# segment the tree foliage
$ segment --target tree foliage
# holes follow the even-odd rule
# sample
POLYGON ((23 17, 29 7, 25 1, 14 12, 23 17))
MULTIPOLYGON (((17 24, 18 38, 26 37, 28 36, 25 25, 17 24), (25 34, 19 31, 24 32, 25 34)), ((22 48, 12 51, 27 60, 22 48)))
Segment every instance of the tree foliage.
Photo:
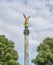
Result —
POLYGON ((0 65, 21 65, 17 62, 18 58, 18 54, 16 50, 14 50, 14 42, 7 39, 4 35, 0 35, 0 65))
POLYGON ((33 63, 37 65, 53 65, 53 38, 47 38, 44 40, 43 41, 38 47, 37 50, 38 54, 35 59, 32 60, 33 63))

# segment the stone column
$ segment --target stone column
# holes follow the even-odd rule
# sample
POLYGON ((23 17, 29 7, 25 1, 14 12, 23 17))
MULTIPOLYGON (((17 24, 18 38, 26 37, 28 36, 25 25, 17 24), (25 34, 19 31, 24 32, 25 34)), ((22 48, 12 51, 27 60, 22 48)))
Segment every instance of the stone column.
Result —
POLYGON ((29 36, 29 32, 28 27, 25 27, 24 34, 24 41, 25 39, 24 44, 24 65, 29 65, 29 38, 28 40, 29 36))

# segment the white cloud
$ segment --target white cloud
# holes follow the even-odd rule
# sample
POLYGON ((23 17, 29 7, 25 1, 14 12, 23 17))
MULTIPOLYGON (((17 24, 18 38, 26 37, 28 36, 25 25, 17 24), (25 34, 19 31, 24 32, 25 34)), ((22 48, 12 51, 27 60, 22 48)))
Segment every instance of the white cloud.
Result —
POLYGON ((4 24, 2 20, 0 20, 0 26, 4 26, 4 24))
POLYGON ((40 8, 43 8, 45 5, 42 1, 38 0, 28 0, 28 5, 32 7, 33 8, 38 8, 36 9, 40 8))
POLYGON ((43 29, 43 31, 50 28, 53 28, 53 24, 52 23, 48 21, 49 20, 42 17, 36 17, 31 19, 31 24, 34 28, 34 29, 38 31, 42 31, 43 29), (32 21, 33 21, 33 22, 32 23, 32 21), (35 25, 34 26, 34 24, 35 24, 35 25))

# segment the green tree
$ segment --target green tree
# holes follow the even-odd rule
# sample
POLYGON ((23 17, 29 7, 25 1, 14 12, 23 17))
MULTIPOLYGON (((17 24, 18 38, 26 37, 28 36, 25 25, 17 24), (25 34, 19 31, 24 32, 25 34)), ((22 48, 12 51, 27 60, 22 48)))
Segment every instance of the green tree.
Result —
POLYGON ((37 65, 53 65, 53 38, 47 38, 44 40, 43 41, 38 47, 37 50, 38 54, 35 59, 32 60, 33 63, 37 65))
POLYGON ((14 42, 7 39, 4 35, 0 35, 0 65, 21 65, 17 62, 18 60, 18 54, 16 50, 14 50, 14 42))

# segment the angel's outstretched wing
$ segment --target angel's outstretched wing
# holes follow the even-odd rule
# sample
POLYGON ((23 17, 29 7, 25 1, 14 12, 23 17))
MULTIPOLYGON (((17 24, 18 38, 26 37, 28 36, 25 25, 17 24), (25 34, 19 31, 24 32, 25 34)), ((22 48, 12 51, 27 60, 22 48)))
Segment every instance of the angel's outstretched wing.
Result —
POLYGON ((23 14, 23 15, 26 20, 26 17, 24 13, 23 14))
POLYGON ((30 16, 26 18, 28 19, 26 20, 29 20, 30 16))

